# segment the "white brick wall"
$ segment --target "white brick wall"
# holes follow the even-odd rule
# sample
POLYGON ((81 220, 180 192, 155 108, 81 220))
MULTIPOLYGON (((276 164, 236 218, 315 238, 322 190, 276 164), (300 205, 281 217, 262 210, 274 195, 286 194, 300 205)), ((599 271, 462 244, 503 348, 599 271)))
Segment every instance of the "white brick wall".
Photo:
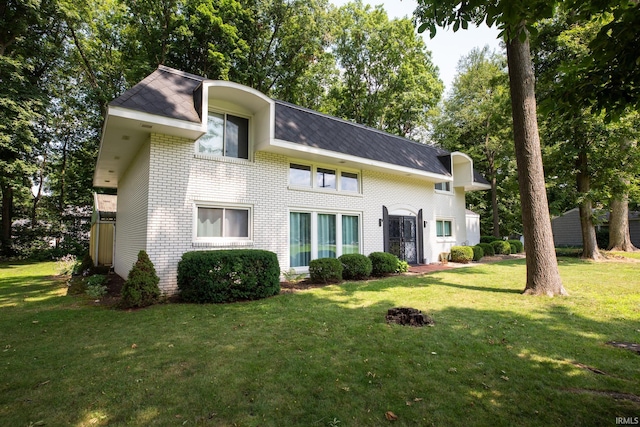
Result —
MULTIPOLYGON (((453 196, 434 194, 433 183, 419 179, 364 170, 361 175, 363 193, 358 195, 333 192, 288 189, 289 158, 283 155, 264 152, 255 153, 253 161, 215 159, 194 155, 194 141, 153 133, 145 152, 149 156, 148 171, 148 201, 146 231, 146 249, 161 279, 160 288, 168 294, 176 291, 177 265, 183 253, 188 251, 231 248, 235 246, 206 245, 193 243, 195 202, 251 205, 253 216, 253 244, 243 247, 268 250, 276 253, 282 270, 289 269, 289 211, 299 209, 323 211, 343 211, 356 212, 362 215, 362 240, 364 254, 383 250, 383 230, 378 221, 382 216, 382 207, 386 205, 390 213, 397 209, 417 213, 421 208, 428 227, 424 228, 425 257, 429 263, 436 261, 438 253, 456 243, 466 241, 464 192, 458 188, 453 196), (437 242, 435 234, 435 219, 441 216, 454 220, 455 239, 448 242, 437 242)), ((118 227, 124 226, 127 216, 121 216, 120 207, 124 196, 124 206, 127 207, 127 180, 119 190, 118 227)), ((140 243, 135 243, 136 248, 127 252, 127 263, 131 252, 139 250, 140 243)), ((145 169, 144 164, 139 160, 133 167, 145 169)), ((124 250, 124 244, 119 239, 117 252, 124 250)), ((129 193, 140 198, 144 192, 138 191, 129 193)), ((122 237, 126 243, 133 240, 122 237)))

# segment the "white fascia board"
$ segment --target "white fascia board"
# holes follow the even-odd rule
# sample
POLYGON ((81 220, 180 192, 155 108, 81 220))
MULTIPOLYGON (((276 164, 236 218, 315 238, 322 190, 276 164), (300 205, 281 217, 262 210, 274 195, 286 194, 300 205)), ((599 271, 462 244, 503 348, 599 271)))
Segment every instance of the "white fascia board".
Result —
POLYGON ((374 168, 384 169, 401 174, 424 177, 437 182, 453 181, 452 177, 393 164, 332 151, 303 145, 279 139, 271 139, 271 146, 297 152, 310 154, 332 158, 339 161, 341 160, 347 162, 370 166, 374 168))
POLYGON ((491 189, 491 185, 477 182, 473 182, 472 184, 464 186, 466 192, 467 191, 476 191, 489 190, 491 189))
POLYGON ((115 106, 109 106, 108 109, 107 117, 111 116, 124 118, 134 121, 152 123, 157 125, 170 127, 182 130, 206 133, 206 121, 202 121, 201 123, 196 123, 184 120, 176 119, 153 114, 115 106))

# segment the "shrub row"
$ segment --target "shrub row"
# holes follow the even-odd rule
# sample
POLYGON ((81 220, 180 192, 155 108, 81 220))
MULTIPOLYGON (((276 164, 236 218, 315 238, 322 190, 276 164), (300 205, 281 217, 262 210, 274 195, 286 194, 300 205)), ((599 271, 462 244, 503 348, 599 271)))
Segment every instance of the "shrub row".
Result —
MULTIPOLYGON (((507 242, 510 247, 510 254, 520 253, 524 252, 524 247, 523 243, 519 240, 515 239, 509 240, 504 240, 497 238, 493 236, 481 236, 480 241, 480 245, 487 244, 491 244, 495 248, 494 242, 507 242)), ((505 254, 505 252, 500 252, 499 250, 495 250, 495 254, 505 254)), ((486 250, 486 246, 482 246, 485 250, 485 255, 489 255, 486 250)), ((500 246, 506 248, 506 245, 502 244, 500 246)))
POLYGON ((360 254, 345 254, 336 259, 334 258, 321 258, 310 261, 309 268, 310 280, 315 283, 325 283, 338 282, 343 279, 350 280, 360 280, 365 279, 370 276, 380 277, 398 272, 406 272, 408 269, 408 263, 401 261, 394 255, 383 252, 374 252, 367 256, 360 254))
POLYGON ((185 253, 178 265, 178 286, 181 298, 186 302, 207 303, 218 303, 265 298, 280 293, 280 269, 276 253, 262 250, 215 250, 213 251, 197 251, 185 253))

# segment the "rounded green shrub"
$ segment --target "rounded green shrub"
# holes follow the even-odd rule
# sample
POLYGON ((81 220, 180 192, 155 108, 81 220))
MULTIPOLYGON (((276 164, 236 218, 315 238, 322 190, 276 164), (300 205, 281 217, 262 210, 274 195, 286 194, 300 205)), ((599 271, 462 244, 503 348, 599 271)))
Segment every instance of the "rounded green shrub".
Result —
POLYGON ((495 252, 495 254, 499 254, 508 255, 511 253, 511 248, 510 244, 506 241, 502 240, 498 240, 491 243, 495 252))
POLYGON ((341 282, 343 275, 343 266, 340 260, 336 258, 321 258, 319 259, 311 260, 309 264, 309 270, 310 278, 313 283, 324 283, 341 282))
POLYGON ((484 256, 494 256, 495 254, 494 248, 493 248, 492 244, 488 243, 479 243, 478 246, 479 246, 483 249, 484 253, 484 256))
POLYGON ((157 302, 160 296, 159 279, 156 273, 154 266, 147 253, 142 249, 138 254, 137 260, 130 271, 121 291, 122 297, 120 304, 122 308, 146 307, 157 302))
POLYGON ((368 256, 372 263, 372 275, 378 277, 384 276, 390 274, 395 273, 398 267, 398 259, 395 255, 384 252, 373 252, 368 256))
POLYGON ((372 270, 372 264, 370 259, 366 256, 362 254, 344 254, 338 258, 341 263, 343 268, 342 275, 343 279, 348 280, 360 280, 368 278, 371 274, 372 270))
POLYGON ((524 251, 524 247, 523 243, 519 240, 515 239, 511 240, 508 240, 509 243, 515 247, 515 250, 512 249, 511 253, 513 254, 517 253, 521 253, 524 251))
POLYGON ((473 257, 473 251, 472 247, 468 246, 452 246, 450 250, 451 261, 458 263, 468 263, 472 261, 473 257))
POLYGON ((481 260, 484 256, 484 250, 481 246, 477 245, 476 245, 472 247, 473 253, 473 261, 477 261, 481 260))
POLYGON ((500 240, 500 239, 493 236, 481 236, 480 239, 480 243, 492 243, 493 241, 500 240))
POLYGON ((203 303, 221 303, 245 300, 254 300, 272 296, 280 293, 280 268, 276 254, 271 251, 239 249, 235 250, 194 251, 185 253, 178 265, 178 274, 177 281, 180 298, 186 302, 203 303))

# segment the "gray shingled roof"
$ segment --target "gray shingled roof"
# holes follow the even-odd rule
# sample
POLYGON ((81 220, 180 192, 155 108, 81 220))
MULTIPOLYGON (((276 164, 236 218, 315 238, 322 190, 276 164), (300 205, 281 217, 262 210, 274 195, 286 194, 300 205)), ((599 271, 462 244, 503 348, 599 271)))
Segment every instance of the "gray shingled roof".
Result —
MULTIPOLYGON (((451 177, 449 151, 397 136, 281 101, 275 101, 275 138, 303 145, 396 165, 451 177)), ((199 109, 202 96, 202 83, 205 78, 160 65, 154 72, 109 104, 138 111, 201 124, 201 118, 199 109)), ((474 170, 474 182, 485 184, 489 184, 478 172, 474 170)))
POLYGON ((154 72, 110 103, 111 106, 117 106, 143 112, 197 123, 201 123, 201 118, 195 105, 195 101, 198 97, 197 90, 201 88, 201 84, 204 78, 167 67, 160 66, 154 72))
POLYGON ((419 143, 358 124, 353 123, 280 101, 276 101, 275 108, 275 138, 296 143, 303 145, 406 167, 442 175, 451 176, 450 172, 437 157, 450 154, 439 148, 419 143))

